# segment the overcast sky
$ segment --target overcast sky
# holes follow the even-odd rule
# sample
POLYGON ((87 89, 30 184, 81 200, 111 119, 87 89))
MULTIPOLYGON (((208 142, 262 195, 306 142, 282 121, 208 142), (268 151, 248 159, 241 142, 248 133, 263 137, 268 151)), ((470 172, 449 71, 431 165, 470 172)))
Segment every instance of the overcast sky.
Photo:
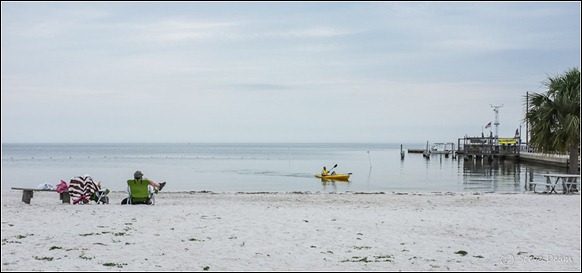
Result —
POLYGON ((33 3, 3 1, 1 22, 2 74, 1 90, 2 142, 326 142, 376 142, 399 143, 454 142, 466 135, 478 136, 488 122, 494 122, 495 114, 491 105, 501 105, 499 137, 511 137, 521 124, 525 137, 524 98, 526 92, 544 92, 543 80, 580 66, 581 2, 481 3, 328 2, 248 3, 185 2, 33 3))

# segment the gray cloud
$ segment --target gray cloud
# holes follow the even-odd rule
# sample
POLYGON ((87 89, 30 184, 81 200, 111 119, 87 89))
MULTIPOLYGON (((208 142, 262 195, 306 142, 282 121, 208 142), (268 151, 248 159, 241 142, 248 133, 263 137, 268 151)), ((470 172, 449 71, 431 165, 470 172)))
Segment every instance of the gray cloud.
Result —
POLYGON ((526 91, 543 92, 542 81, 550 74, 558 74, 572 67, 580 67, 580 4, 571 2, 545 3, 392 3, 131 3, 30 3, 2 2, 2 142, 396 142, 452 141, 461 136, 480 134, 482 126, 495 117, 489 104, 502 104, 500 134, 511 135, 520 124, 523 114, 522 98, 526 91), (71 135, 63 132, 80 126, 95 134, 71 135), (151 133, 136 136, 135 131, 146 130, 151 133), (321 130, 322 125, 343 130, 321 130))

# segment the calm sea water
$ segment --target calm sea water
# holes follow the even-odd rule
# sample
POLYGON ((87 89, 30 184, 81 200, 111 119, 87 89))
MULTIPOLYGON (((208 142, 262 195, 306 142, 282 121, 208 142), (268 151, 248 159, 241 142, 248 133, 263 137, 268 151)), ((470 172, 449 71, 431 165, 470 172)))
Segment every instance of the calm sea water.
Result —
MULTIPOLYGON (((132 178, 135 170, 141 170, 146 177, 158 182, 167 181, 166 191, 200 191, 231 192, 263 191, 286 192, 292 191, 331 192, 359 191, 368 192, 524 192, 526 181, 544 182, 542 173, 566 171, 563 168, 517 163, 511 160, 488 162, 463 161, 462 157, 455 159, 433 154, 429 161, 420 154, 406 154, 405 159, 400 160, 400 144, 184 144, 2 144, 2 190, 12 187, 34 187, 43 183, 57 184, 61 179, 68 182, 72 176, 88 174, 108 188, 114 190, 126 190, 125 180, 132 178), (336 164, 338 173, 352 173, 349 182, 323 182, 313 176, 325 166, 329 169, 336 164)), ((423 148, 426 144, 404 144, 404 149, 423 148)))

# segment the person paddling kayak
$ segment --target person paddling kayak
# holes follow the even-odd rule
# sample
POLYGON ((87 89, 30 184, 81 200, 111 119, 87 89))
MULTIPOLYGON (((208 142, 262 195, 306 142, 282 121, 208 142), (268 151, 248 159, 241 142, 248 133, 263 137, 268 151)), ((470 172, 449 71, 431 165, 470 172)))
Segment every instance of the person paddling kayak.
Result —
POLYGON ((323 166, 323 169, 321 173, 321 176, 334 175, 335 173, 335 171, 331 172, 331 175, 330 172, 328 172, 336 168, 337 166, 337 164, 336 164, 328 171, 326 168, 326 166, 323 166))

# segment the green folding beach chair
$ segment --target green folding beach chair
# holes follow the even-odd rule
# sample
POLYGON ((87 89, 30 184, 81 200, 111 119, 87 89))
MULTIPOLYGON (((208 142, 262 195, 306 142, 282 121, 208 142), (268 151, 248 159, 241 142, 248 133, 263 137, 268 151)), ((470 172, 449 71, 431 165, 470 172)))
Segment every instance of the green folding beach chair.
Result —
POLYGON ((110 191, 109 189, 100 189, 93 194, 90 199, 94 201, 98 204, 109 204, 109 197, 107 196, 110 191))
POLYGON ((155 205, 155 195, 158 191, 153 189, 149 184, 150 183, 146 180, 137 179, 139 180, 127 180, 128 186, 128 191, 129 195, 127 199, 127 204, 144 204, 155 205))

